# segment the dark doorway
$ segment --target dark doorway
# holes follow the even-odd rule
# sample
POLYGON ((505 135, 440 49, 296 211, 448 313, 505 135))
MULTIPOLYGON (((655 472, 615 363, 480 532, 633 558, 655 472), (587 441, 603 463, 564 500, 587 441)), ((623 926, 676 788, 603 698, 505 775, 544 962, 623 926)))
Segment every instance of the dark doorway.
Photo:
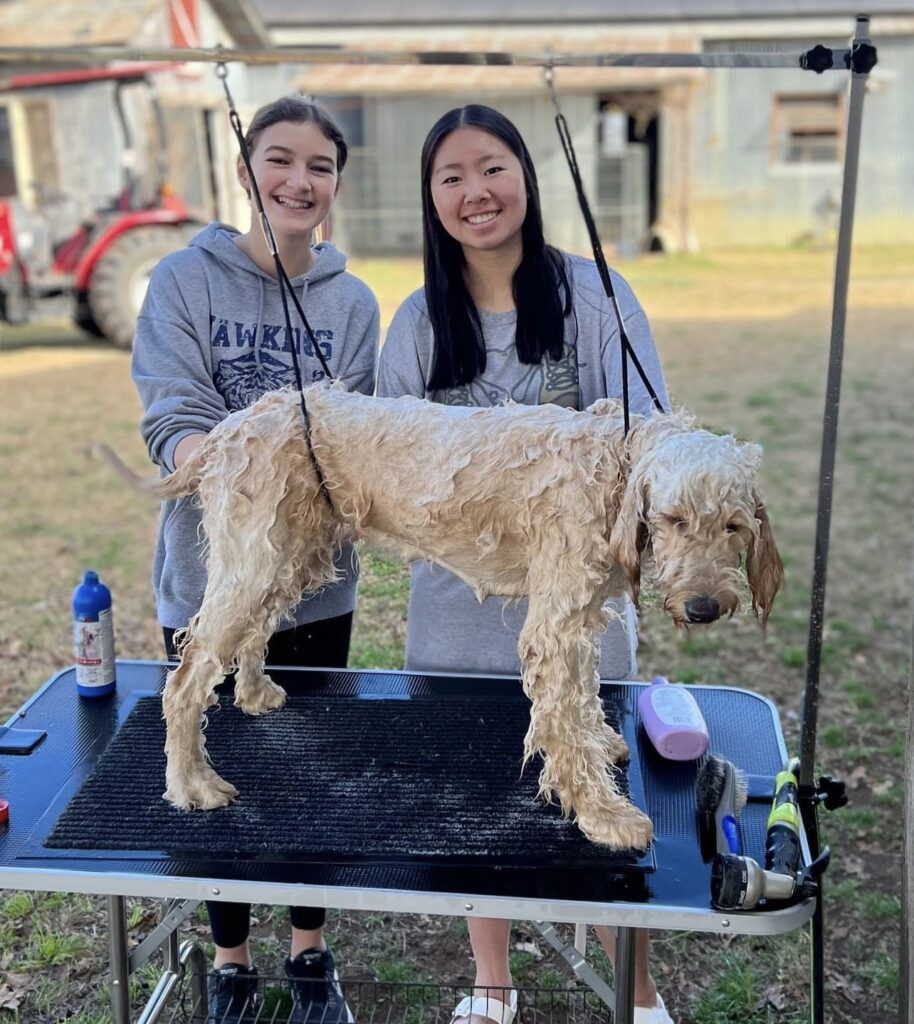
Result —
POLYGON ((641 150, 639 159, 632 162, 631 171, 643 174, 643 181, 628 184, 629 195, 641 193, 645 204, 648 235, 653 239, 654 233, 648 229, 657 221, 660 209, 660 176, 659 153, 661 105, 661 93, 653 90, 622 90, 598 95, 599 125, 599 149, 601 161, 618 158, 622 139, 629 150, 641 150))

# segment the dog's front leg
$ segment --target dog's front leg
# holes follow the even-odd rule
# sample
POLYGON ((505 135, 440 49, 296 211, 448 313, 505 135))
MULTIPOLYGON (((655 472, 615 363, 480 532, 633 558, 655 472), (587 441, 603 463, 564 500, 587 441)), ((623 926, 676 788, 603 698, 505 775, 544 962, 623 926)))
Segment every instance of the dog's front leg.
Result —
POLYGON ((525 691, 532 701, 531 722, 525 741, 525 759, 539 752, 544 761, 540 777, 540 794, 548 799, 555 793, 565 814, 573 813, 581 830, 592 841, 618 849, 646 849, 652 839, 651 821, 618 790, 611 762, 627 755, 625 742, 606 722, 600 698, 594 633, 603 621, 598 598, 577 602, 569 598, 569 589, 554 569, 531 594, 528 614, 519 641, 525 691))

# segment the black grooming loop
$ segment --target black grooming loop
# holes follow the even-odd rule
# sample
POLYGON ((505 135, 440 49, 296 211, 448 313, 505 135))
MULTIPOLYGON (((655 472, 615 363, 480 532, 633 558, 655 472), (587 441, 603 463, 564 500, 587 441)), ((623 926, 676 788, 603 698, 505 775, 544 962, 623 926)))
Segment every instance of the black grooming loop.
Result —
POLYGON ((606 295, 611 301, 618 325, 621 356, 624 432, 627 437, 630 427, 630 412, 628 374, 628 359, 632 361, 657 410, 661 413, 665 411, 646 373, 641 364, 625 330, 624 321, 615 293, 592 213, 586 196, 569 129, 559 104, 553 81, 553 65, 547 65, 544 69, 544 77, 556 112, 555 123, 571 173, 579 203, 592 246, 595 261, 606 295))
POLYGON ((321 490, 329 503, 330 499, 325 479, 313 451, 309 418, 305 401, 298 347, 295 341, 288 304, 288 295, 292 298, 313 350, 320 363, 326 378, 334 379, 332 374, 281 260, 269 220, 265 211, 250 159, 250 152, 245 139, 240 117, 236 108, 227 83, 228 70, 224 61, 216 65, 215 73, 222 83, 229 109, 229 119, 239 145, 240 154, 247 170, 250 187, 258 209, 260 226, 268 248, 274 260, 297 387, 299 392, 305 435, 321 490))

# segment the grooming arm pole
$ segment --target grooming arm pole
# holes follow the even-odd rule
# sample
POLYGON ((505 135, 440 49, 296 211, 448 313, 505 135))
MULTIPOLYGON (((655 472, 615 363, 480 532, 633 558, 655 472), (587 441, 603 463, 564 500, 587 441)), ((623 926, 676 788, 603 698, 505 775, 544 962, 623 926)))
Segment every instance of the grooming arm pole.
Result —
MULTIPOLYGON (((855 71, 852 64, 849 100, 842 196, 837 244, 829 358, 819 477, 820 483, 815 543, 806 679, 800 746, 800 794, 814 793, 815 750, 827 564, 834 481, 834 474, 853 224, 859 156, 863 99, 868 73, 855 71)), ((868 17, 862 16, 857 19, 854 46, 869 45, 868 17)), ((813 857, 819 856, 818 841, 816 836, 813 857)))

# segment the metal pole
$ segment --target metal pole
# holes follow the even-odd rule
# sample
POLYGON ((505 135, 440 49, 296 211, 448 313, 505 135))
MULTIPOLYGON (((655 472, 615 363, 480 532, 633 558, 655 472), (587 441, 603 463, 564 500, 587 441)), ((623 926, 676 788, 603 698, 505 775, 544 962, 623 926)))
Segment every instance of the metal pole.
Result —
MULTIPOLYGON (((867 74, 852 71, 851 76, 841 208, 837 244, 829 363, 828 368, 820 467, 820 484, 815 543, 806 680, 800 747, 800 789, 807 794, 811 793, 813 784, 825 590, 834 478, 835 452, 836 448, 852 233, 860 144, 862 109, 867 74)), ((857 20, 854 44, 869 43, 868 18, 860 15, 857 20)))
POLYGON ((112 1014, 114 1024, 129 1024, 130 1010, 129 985, 129 966, 126 912, 126 899, 122 896, 107 896, 107 905, 112 1014))
POLYGON ((634 1014, 635 935, 635 930, 627 927, 618 927, 617 932, 614 966, 615 993, 616 997, 614 1020, 614 1024, 631 1024, 634 1014))
MULTIPOLYGON (((747 68, 798 68, 804 54, 785 51, 766 53, 737 52, 729 53, 556 53, 549 51, 512 52, 443 50, 439 51, 345 50, 330 48, 247 48, 243 49, 100 46, 0 47, 0 64, 43 64, 104 66, 113 61, 199 63, 224 63, 237 62, 253 65, 299 64, 307 66, 352 64, 371 65, 562 67, 604 68, 608 67, 747 68)), ((833 64, 827 69, 844 70, 847 49, 831 50, 833 64)))

